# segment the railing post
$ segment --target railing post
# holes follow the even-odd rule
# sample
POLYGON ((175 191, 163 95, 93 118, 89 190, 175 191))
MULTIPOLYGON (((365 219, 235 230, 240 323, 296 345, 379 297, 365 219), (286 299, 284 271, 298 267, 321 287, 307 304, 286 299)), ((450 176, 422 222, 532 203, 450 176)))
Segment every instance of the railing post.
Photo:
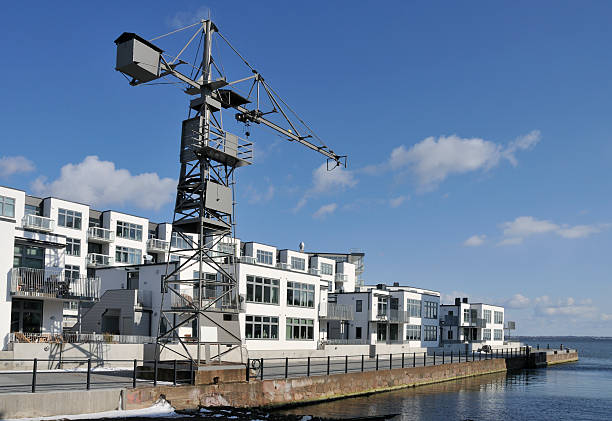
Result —
POLYGON ((442 354, 442 363, 444 366, 445 362, 445 351, 443 351, 442 354))
POLYGON ((154 386, 158 385, 157 384, 158 366, 158 359, 156 355, 154 362, 154 386))
POLYGON ((364 369, 364 356, 362 353, 361 358, 361 370, 363 373, 364 369))
POLYGON ((345 358, 345 373, 348 373, 348 355, 346 355, 345 358))
POLYGON ((453 353, 452 349, 450 354, 451 364, 453 363, 453 353))
POLYGON ((137 369, 137 361, 138 360, 134 359, 133 364, 133 369, 132 386, 134 388, 136 388, 137 369))
POLYGON ((260 378, 263 382, 264 374, 264 360, 262 357, 260 360, 260 378))
POLYGON ((379 356, 380 355, 376 354, 376 371, 380 370, 379 369, 379 356))
POLYGON ((310 375, 310 365, 311 357, 309 356, 307 360, 307 377, 311 376, 310 375))
POLYGON ((390 353, 389 356, 389 368, 391 371, 392 367, 392 353, 390 353))
POLYGON ((249 382, 250 380, 250 360, 251 359, 247 358, 246 367, 246 381, 249 382))
POLYGON ((416 352, 414 352, 413 355, 413 367, 416 367, 416 352))
POLYGON ((328 356, 327 359, 327 374, 329 377, 330 373, 330 356, 328 356))
POLYGON ((424 366, 426 366, 427 354, 427 352, 424 352, 424 366))
POLYGON ((436 354, 434 350, 433 357, 433 364, 435 367, 436 363, 436 354))
POLYGON ((405 367, 405 354, 403 351, 402 356, 402 361, 401 365, 402 369, 405 367))
POLYGON ((458 354, 458 362, 461 363, 461 352, 459 349, 458 354))
POLYGON ((173 363, 173 385, 176 386, 177 384, 177 360, 175 359, 173 363))
POLYGON ((472 350, 472 362, 474 362, 475 358, 474 359, 475 355, 475 351, 473 350, 472 350))
MULTIPOLYGON (((195 384, 195 376, 193 366, 193 361, 194 360, 190 359, 190 369, 189 367, 190 373, 190 384, 195 384)), ((250 377, 250 368, 249 359, 247 359, 247 368, 246 366, 247 372, 247 381, 249 381, 250 377)))
POLYGON ((481 361, 482 353, 480 349, 479 352, 479 361, 481 361))
POLYGON ((89 390, 90 390, 91 380, 91 358, 88 358, 87 363, 87 368, 86 385, 86 389, 89 390))
POLYGON ((32 385, 31 389, 32 393, 35 393, 36 391, 36 384, 37 366, 37 358, 34 358, 33 363, 32 381, 32 385))
POLYGON ((285 359, 285 378, 288 378, 288 374, 289 360, 287 356, 285 359))

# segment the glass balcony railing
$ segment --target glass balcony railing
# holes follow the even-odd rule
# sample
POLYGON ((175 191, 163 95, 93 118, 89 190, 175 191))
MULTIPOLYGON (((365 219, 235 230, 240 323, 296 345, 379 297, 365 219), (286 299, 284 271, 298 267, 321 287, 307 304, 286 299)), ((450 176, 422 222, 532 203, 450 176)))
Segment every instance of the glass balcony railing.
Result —
POLYGON ((335 281, 340 282, 344 282, 348 280, 348 275, 344 274, 337 273, 335 276, 335 281))
POLYGON ((151 251, 164 252, 169 251, 168 242, 166 241, 154 238, 152 238, 147 240, 147 250, 151 251))
POLYGON ((110 256, 101 254, 93 253, 89 253, 87 256, 87 265, 90 267, 107 266, 111 264, 112 263, 112 259, 110 256))
POLYGON ((88 232, 88 241, 109 243, 115 241, 115 233, 111 230, 99 227, 89 227, 88 232))
POLYGON ((22 220, 22 228, 26 229, 49 232, 53 231, 54 227, 54 221, 50 218, 30 214, 24 216, 22 220))

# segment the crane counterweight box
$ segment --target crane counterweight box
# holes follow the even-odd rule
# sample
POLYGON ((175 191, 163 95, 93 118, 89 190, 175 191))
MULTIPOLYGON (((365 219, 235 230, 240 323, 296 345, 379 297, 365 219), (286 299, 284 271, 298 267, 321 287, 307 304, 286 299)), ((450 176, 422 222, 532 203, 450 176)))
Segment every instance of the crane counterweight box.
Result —
POLYGON ((117 46, 116 70, 117 70, 141 82, 146 82, 151 81, 160 77, 160 62, 162 50, 141 37, 133 33, 125 32, 114 41, 117 46))

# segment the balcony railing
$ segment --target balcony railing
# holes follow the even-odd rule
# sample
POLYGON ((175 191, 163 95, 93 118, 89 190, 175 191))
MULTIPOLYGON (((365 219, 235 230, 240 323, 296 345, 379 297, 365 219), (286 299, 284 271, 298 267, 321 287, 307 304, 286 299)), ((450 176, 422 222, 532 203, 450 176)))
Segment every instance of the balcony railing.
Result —
POLYGON ((115 233, 111 230, 99 227, 89 227, 88 232, 88 241, 97 242, 109 243, 115 241, 115 233))
POLYGON ((135 344, 156 343, 156 337, 129 335, 96 334, 67 332, 60 334, 38 333, 15 332, 10 334, 9 338, 9 342, 28 343, 109 343, 135 344))
POLYGON ((248 256, 241 256, 237 259, 239 263, 243 263, 256 264, 256 260, 254 257, 248 256))
POLYGON ((168 251, 169 247, 168 246, 168 242, 163 240, 152 238, 147 240, 147 250, 150 251, 163 252, 168 251))
POLYGON ((107 266, 111 264, 112 263, 112 259, 110 256, 101 254, 93 253, 89 253, 87 256, 87 263, 88 267, 92 267, 107 266))
POLYGON ((309 274, 313 275, 320 276, 320 270, 316 268, 309 268, 308 271, 309 274))
POLYGON ((389 310, 389 321, 392 322, 406 323, 410 323, 410 313, 406 312, 407 311, 393 310, 389 310))
POLYGON ((11 269, 10 274, 10 291, 12 295, 21 296, 42 297, 72 299, 95 300, 99 299, 100 293, 100 279, 84 277, 70 279, 66 279, 62 271, 58 268, 53 270, 37 269, 20 267, 11 269))
POLYGON ((354 320, 354 314, 352 306, 342 305, 334 303, 327 303, 327 315, 321 315, 320 319, 333 320, 354 320))
POLYGON ((329 339, 329 338, 326 340, 322 342, 328 345, 358 345, 367 344, 367 339, 363 338, 364 339, 329 339))
POLYGON ((292 268, 290 264, 286 263, 283 263, 280 262, 276 263, 276 268, 281 269, 287 270, 291 270, 292 268))
POLYGON ((465 325, 475 327, 482 328, 486 327, 486 320, 482 318, 472 318, 468 320, 463 319, 463 321, 462 325, 465 325))
POLYGON ((457 316, 450 316, 446 315, 443 319, 440 319, 440 325, 449 326, 458 326, 459 324, 459 317, 457 316))
POLYGON ((54 221, 50 218, 40 216, 36 215, 28 214, 23 217, 22 222, 22 228, 27 229, 48 232, 53 231, 54 227, 54 221))
POLYGON ((335 276, 335 281, 340 282, 344 282, 348 280, 348 275, 344 274, 337 273, 335 276))

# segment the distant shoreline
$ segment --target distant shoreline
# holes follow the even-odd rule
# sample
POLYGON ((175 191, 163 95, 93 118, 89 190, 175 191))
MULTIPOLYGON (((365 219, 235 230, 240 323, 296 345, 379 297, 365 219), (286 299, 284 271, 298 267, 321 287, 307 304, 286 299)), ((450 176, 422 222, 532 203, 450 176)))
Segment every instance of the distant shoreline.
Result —
POLYGON ((541 339, 539 338, 554 339, 578 339, 585 340, 583 339, 602 340, 612 340, 612 337, 608 336, 575 336, 567 335, 563 336, 547 335, 519 335, 515 336, 512 336, 512 338, 521 339, 527 339, 534 338, 541 339))

